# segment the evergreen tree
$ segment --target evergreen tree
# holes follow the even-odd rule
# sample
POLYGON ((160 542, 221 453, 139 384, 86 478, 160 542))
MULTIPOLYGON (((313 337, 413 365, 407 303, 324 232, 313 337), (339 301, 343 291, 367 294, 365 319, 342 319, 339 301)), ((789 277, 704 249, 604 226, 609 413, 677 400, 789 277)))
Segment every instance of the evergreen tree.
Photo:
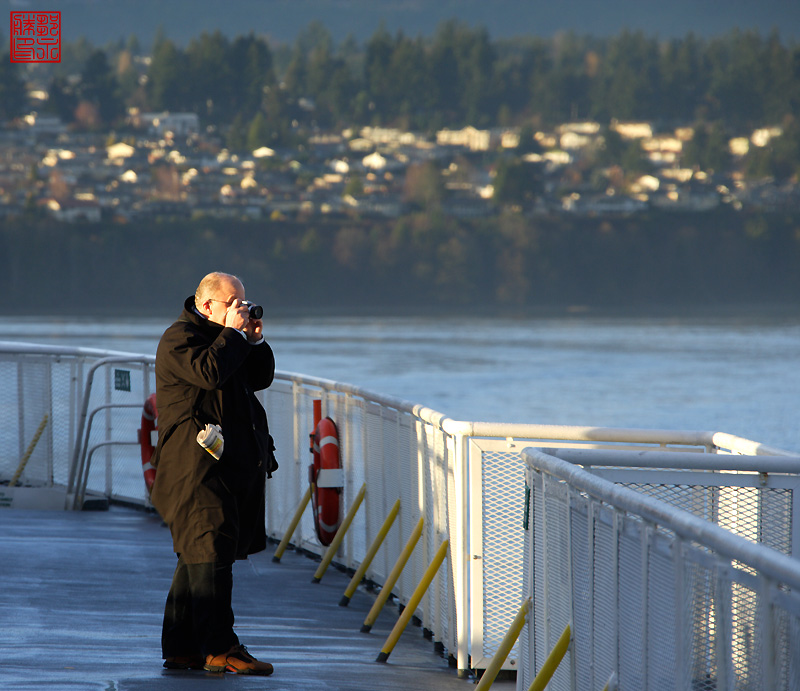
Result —
POLYGON ((615 118, 624 120, 649 118, 653 111, 654 95, 659 89, 659 60, 658 49, 655 41, 646 39, 641 32, 631 33, 625 31, 619 37, 613 38, 609 41, 605 58, 602 62, 600 70, 600 78, 593 93, 594 102, 593 111, 594 116, 604 120, 615 118))
POLYGON ((370 99, 370 109, 372 116, 380 121, 381 113, 391 112, 390 96, 392 92, 392 76, 389 69, 394 49, 394 41, 382 24, 366 45, 364 72, 365 89, 370 99))
POLYGON ((18 64, 10 62, 10 56, 8 52, 4 54, 0 53, 0 121, 12 119, 23 114, 26 104, 26 96, 24 84, 19 75, 18 64))
POLYGON ((73 89, 63 77, 57 76, 51 82, 48 89, 49 96, 46 106, 48 111, 58 116, 63 122, 68 124, 73 122, 75 117, 75 112, 78 102, 77 96, 73 89))
POLYGON ((694 137, 685 145, 683 153, 683 166, 693 167, 701 170, 719 172, 726 170, 730 162, 730 155, 728 147, 728 138, 724 127, 719 121, 712 124, 699 123, 694 130, 694 137))
POLYGON ((656 95, 655 105, 663 118, 668 121, 694 120, 701 117, 708 80, 709 71, 704 59, 705 49, 704 44, 691 33, 687 37, 668 42, 661 53, 660 68, 660 88, 656 95))
POLYGON ((96 112, 99 119, 104 125, 111 125, 124 114, 123 102, 118 90, 118 84, 115 76, 110 66, 105 52, 101 50, 96 50, 89 56, 82 72, 78 90, 78 97, 79 101, 89 104, 96 112))
POLYGON ((246 142, 248 151, 253 151, 263 146, 268 146, 272 140, 270 128, 263 113, 258 111, 251 122, 248 129, 246 142))
POLYGON ((151 63, 148 72, 147 90, 151 109, 156 110, 179 111, 188 110, 188 105, 184 94, 185 58, 183 53, 169 39, 162 39, 155 42, 151 63))
POLYGON ((248 147, 248 129, 245 125, 241 113, 238 113, 228 128, 226 134, 226 144, 228 149, 237 152, 244 152, 248 147))
POLYGON ((262 40, 250 36, 236 38, 228 51, 228 60, 230 64, 230 76, 233 80, 228 97, 232 99, 229 105, 230 113, 241 114, 247 118, 253 117, 263 104, 265 90, 276 85, 272 54, 267 44, 262 40))
POLYGON ((532 163, 528 163, 517 158, 504 158, 498 162, 494 182, 494 201, 500 205, 521 205, 533 201, 541 191, 541 176, 538 165, 532 163))
POLYGON ((186 50, 184 82, 186 92, 185 96, 188 109, 196 113, 205 121, 217 124, 230 122, 235 115, 236 111, 232 104, 237 100, 236 88, 237 80, 231 65, 228 39, 218 30, 212 34, 204 33, 197 39, 190 42, 186 50))

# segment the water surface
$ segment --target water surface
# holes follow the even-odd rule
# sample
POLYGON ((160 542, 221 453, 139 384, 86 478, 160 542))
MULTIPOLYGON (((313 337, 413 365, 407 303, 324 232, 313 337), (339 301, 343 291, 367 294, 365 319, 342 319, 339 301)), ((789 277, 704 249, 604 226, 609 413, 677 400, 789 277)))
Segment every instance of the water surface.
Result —
MULTIPOLYGON (((557 318, 377 318, 356 317, 278 319, 267 322, 267 337, 274 349, 279 369, 342 381, 427 406, 457 419, 556 424, 725 431, 783 448, 800 450, 798 407, 800 400, 800 321, 796 317, 654 318, 602 318, 582 316, 557 318)), ((0 318, 0 340, 20 340, 40 343, 74 345, 154 354, 160 336, 170 320, 44 320, 37 318, 0 318)))

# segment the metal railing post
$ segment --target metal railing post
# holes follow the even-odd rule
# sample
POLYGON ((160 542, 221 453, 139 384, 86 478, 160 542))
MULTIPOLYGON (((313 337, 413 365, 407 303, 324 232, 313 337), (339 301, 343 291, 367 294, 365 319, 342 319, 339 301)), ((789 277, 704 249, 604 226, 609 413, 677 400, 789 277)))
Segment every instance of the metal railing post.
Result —
POLYGON ((470 576, 472 547, 469 520, 470 478, 470 463, 467 437, 461 433, 454 435, 455 445, 455 493, 458 539, 458 549, 454 550, 452 567, 455 581, 456 618, 457 626, 457 648, 456 652, 457 674, 461 679, 469 676, 469 650, 472 615, 470 611, 470 576))

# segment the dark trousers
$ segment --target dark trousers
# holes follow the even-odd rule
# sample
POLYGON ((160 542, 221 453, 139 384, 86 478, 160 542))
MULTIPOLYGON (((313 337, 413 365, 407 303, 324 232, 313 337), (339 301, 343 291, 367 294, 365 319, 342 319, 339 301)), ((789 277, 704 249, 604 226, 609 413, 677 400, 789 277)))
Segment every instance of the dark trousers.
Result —
POLYGON ((216 655, 226 652, 240 641, 233 630, 234 617, 231 605, 232 589, 232 564, 214 563, 186 564, 180 555, 166 603, 162 632, 162 653, 164 658, 177 656, 216 655))

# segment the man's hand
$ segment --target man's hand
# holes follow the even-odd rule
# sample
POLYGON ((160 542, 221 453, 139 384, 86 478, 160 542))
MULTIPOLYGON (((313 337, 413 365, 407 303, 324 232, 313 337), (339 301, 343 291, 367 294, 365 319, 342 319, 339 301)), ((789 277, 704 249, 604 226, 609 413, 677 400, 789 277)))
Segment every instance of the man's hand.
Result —
POLYGON ((263 326, 263 321, 260 319, 249 319, 247 326, 243 329, 250 343, 257 343, 262 338, 263 326))
MULTIPOLYGON (((226 312, 224 326, 234 328, 247 333, 247 328, 250 321, 249 316, 249 310, 248 306, 243 304, 240 300, 234 299, 226 312)), ((248 339, 250 338, 248 333, 248 339)))

